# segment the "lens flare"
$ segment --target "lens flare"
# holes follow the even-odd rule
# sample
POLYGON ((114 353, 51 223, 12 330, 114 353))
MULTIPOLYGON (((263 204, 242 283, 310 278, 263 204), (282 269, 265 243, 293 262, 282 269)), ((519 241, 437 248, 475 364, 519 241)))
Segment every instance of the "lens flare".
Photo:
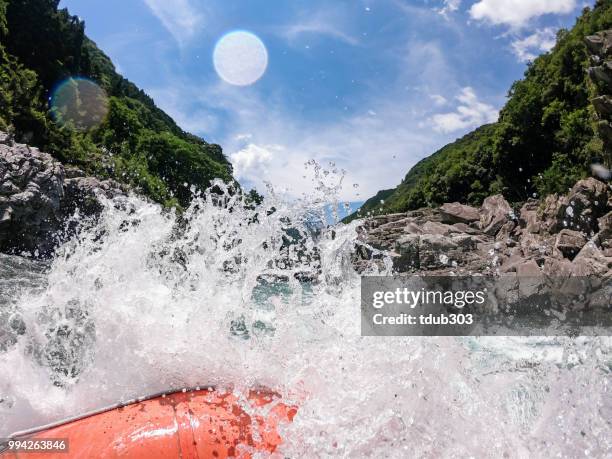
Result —
POLYGON ((247 86, 253 84, 261 78, 267 69, 268 61, 268 55, 267 50, 263 42, 257 36, 250 32, 244 31, 233 31, 223 36, 216 44, 213 55, 213 61, 217 74, 225 81, 230 84, 240 86, 247 86))
POLYGON ((62 126, 69 126, 79 131, 87 131, 96 128, 104 121, 109 109, 109 104, 108 97, 105 91, 93 81, 83 78, 69 78, 57 86, 50 99, 50 111, 55 121, 62 126))

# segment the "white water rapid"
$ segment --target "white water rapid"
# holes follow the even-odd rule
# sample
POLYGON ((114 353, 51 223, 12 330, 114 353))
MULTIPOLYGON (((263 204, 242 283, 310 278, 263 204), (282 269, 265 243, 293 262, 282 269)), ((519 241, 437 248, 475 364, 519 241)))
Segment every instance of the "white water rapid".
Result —
POLYGON ((300 406, 294 422, 283 429, 282 457, 494 457, 612 457, 611 345, 609 339, 429 338, 371 338, 360 336, 360 278, 350 263, 356 243, 356 223, 313 231, 313 211, 322 212, 321 200, 286 202, 272 194, 259 207, 248 206, 237 196, 202 194, 180 218, 136 197, 107 203, 101 219, 63 247, 48 266, 4 255, 0 260, 0 436, 155 392, 209 385, 238 392, 254 386, 267 386, 300 406))

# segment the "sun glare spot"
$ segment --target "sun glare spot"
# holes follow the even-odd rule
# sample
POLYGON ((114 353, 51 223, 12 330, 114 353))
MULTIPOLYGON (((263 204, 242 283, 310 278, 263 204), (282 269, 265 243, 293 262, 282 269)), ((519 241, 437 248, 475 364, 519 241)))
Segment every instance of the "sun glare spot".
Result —
POLYGON ((214 50, 213 57, 214 66, 217 73, 223 80, 230 84, 240 86, 247 86, 252 84, 259 80, 265 72, 268 64, 268 52, 263 42, 257 36, 250 32, 244 31, 233 31, 223 36, 217 43, 214 50))
POLYGON ((53 92, 50 99, 50 110, 53 118, 59 125, 66 126, 70 126, 79 131, 86 131, 98 127, 105 119, 109 109, 109 104, 108 97, 105 91, 93 81, 83 78, 68 78, 57 86, 53 92))

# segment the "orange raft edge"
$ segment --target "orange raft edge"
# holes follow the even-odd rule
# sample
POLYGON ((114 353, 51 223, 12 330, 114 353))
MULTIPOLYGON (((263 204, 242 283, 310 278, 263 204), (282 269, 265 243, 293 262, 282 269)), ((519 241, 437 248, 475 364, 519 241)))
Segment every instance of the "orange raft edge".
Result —
POLYGON ((257 453, 274 453, 282 441, 278 429, 279 425, 291 423, 297 412, 297 407, 284 404, 279 394, 266 389, 253 389, 244 396, 208 388, 207 389, 163 394, 122 406, 100 411, 55 425, 33 431, 15 434, 11 439, 19 442, 20 449, 7 449, 0 453, 0 459, 10 459, 24 457, 31 459, 48 459, 52 457, 73 458, 112 458, 121 457, 137 459, 196 458, 248 458, 257 453), (55 445, 44 440, 65 440, 55 445), (35 449, 54 447, 63 449, 35 449))

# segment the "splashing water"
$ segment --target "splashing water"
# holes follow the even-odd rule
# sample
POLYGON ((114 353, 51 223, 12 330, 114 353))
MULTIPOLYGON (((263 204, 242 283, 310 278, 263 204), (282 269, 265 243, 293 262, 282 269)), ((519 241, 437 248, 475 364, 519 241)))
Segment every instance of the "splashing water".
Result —
POLYGON ((4 333, 14 337, 0 352, 0 436, 155 392, 207 385, 240 392, 255 386, 269 386, 300 407, 294 422, 284 428, 282 452, 286 457, 549 457, 606 456, 612 453, 612 398, 610 394, 610 341, 605 339, 405 338, 360 337, 360 278, 351 265, 356 243, 356 223, 326 228, 316 224, 330 190, 320 184, 319 198, 288 203, 273 194, 256 208, 217 182, 217 191, 198 195, 182 217, 134 197, 106 202, 102 217, 63 247, 48 269, 27 266, 21 270, 38 281, 27 283, 1 273, 22 292, 10 291, 11 301, 0 305, 21 327, 4 333))

